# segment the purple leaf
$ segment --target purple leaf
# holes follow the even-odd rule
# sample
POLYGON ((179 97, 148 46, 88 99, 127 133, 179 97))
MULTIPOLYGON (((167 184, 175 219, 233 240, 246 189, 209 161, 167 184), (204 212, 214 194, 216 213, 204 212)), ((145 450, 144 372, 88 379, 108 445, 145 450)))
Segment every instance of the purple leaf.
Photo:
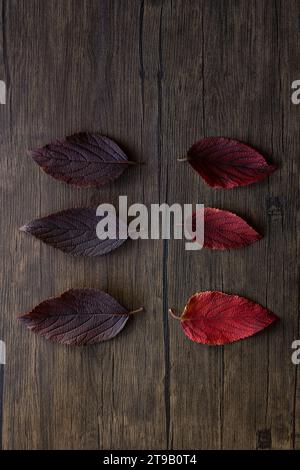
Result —
POLYGON ((56 141, 36 150, 32 150, 30 153, 35 162, 47 173, 53 177, 64 182, 84 187, 89 186, 100 187, 116 179, 123 173, 127 166, 136 163, 129 161, 126 155, 114 141, 98 134, 83 133, 79 133, 67 137, 63 140, 56 141))
POLYGON ((96 209, 90 208, 73 208, 49 215, 49 216, 34 220, 20 228, 20 230, 31 234, 45 243, 50 245, 74 256, 93 256, 104 255, 117 248, 125 242, 125 239, 118 238, 118 231, 126 236, 127 232, 127 226, 111 212, 106 216, 109 224, 114 225, 115 223, 117 237, 113 239, 109 238, 104 240, 99 239, 96 232, 96 227, 102 217, 96 216, 96 209))
POLYGON ((111 339, 117 335, 124 327, 130 315, 141 310, 139 309, 133 312, 129 312, 112 297, 108 294, 96 289, 72 289, 62 294, 60 297, 50 299, 42 302, 30 312, 20 317, 19 320, 32 331, 46 338, 56 342, 68 345, 89 345, 111 339))

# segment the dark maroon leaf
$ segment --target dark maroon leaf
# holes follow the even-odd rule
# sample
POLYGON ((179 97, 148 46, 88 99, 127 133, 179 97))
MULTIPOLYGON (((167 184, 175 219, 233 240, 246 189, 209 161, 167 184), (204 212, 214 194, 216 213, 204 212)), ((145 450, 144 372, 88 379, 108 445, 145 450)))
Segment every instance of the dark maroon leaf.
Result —
POLYGON ((31 151, 31 156, 40 167, 47 173, 53 177, 64 182, 80 186, 93 186, 98 187, 117 179, 123 172, 127 166, 135 163, 129 161, 126 155, 114 141, 98 134, 82 133, 78 133, 73 135, 49 144, 41 148, 31 151))
POLYGON ((30 312, 20 317, 19 320, 34 332, 46 338, 56 342, 68 345, 89 345, 111 339, 117 335, 124 327, 130 315, 143 309, 137 310, 133 312, 129 312, 112 297, 108 294, 96 289, 72 289, 62 294, 60 297, 50 299, 42 302, 30 312))
POLYGON ((96 231, 96 226, 103 217, 96 216, 96 209, 90 208, 75 208, 59 212, 33 221, 20 228, 21 231, 27 232, 46 243, 67 253, 77 256, 93 256, 104 255, 117 248, 124 243, 125 239, 120 239, 117 233, 127 234, 127 227, 122 221, 115 217, 113 212, 108 214, 108 220, 116 225, 117 238, 102 240, 98 238, 96 231))
POLYGON ((239 186, 244 186, 262 180, 276 170, 276 166, 268 164, 265 159, 259 152, 247 145, 239 141, 222 137, 209 137, 200 140, 193 145, 188 151, 187 158, 182 160, 188 160, 192 167, 210 186, 218 188, 231 188, 239 186))

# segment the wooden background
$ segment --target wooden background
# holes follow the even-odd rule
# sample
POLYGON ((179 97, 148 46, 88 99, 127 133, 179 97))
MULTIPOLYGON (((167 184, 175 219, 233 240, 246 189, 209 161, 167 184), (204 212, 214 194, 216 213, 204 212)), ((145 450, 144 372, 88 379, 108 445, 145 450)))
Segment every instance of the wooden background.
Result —
POLYGON ((300 373, 291 361, 291 342, 299 337, 299 166, 300 156, 299 108, 291 103, 291 82, 300 78, 300 2, 296 0, 44 0, 0 0, 0 77, 7 83, 7 105, 0 105, 1 205, 1 299, 0 338, 7 343, 7 364, 1 368, 2 449, 155 449, 222 448, 281 449, 300 448, 300 373), (18 227, 32 219, 64 208, 109 202, 117 204, 119 195, 128 195, 129 202, 201 203, 238 212, 266 235, 261 242, 245 249, 228 252, 185 252, 184 241, 130 241, 105 258, 74 259, 18 231, 18 227), (131 310, 144 305, 146 312, 132 319, 122 334, 110 342, 83 349, 70 348, 50 343, 25 330, 15 319, 46 298, 56 295, 71 287, 94 287, 106 290, 131 310), (60 183, 43 173, 26 154, 27 150, 80 130, 97 131, 115 138, 133 159, 147 164, 131 168, 115 183, 100 190, 80 189, 60 183), (208 347, 194 344, 184 336, 177 322, 168 318, 168 306, 181 310, 192 293, 211 288, 244 295, 273 310, 282 321, 255 337, 224 347, 208 347), (218 135, 230 136, 252 144, 268 155, 269 161, 279 164, 280 170, 260 184, 226 191, 210 189, 187 164, 176 161, 197 138, 218 135))

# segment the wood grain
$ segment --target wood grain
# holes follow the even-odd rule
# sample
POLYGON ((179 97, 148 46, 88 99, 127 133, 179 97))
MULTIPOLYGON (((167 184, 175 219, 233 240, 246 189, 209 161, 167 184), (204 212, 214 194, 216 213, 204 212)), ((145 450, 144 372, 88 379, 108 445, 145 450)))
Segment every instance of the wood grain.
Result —
POLYGON ((1 207, 1 294, 0 338, 6 341, 7 362, 0 377, 0 407, 3 397, 3 416, 0 411, 0 431, 3 449, 202 449, 220 448, 282 449, 300 448, 300 400, 299 371, 291 362, 291 342, 299 337, 299 156, 299 108, 291 103, 291 82, 299 78, 299 1, 264 1, 228 0, 221 3, 215 0, 13 0, 0 2, 0 77, 7 83, 7 104, 0 107, 1 207), (237 212, 266 235, 259 243, 233 252, 185 252, 184 241, 141 240, 128 242, 105 258, 76 260, 17 231, 27 221, 63 209, 109 202, 118 205, 118 195, 128 195, 128 203, 200 203, 237 212), (131 310, 144 305, 146 312, 131 320, 122 334, 109 343, 82 349, 68 348, 50 343, 30 333, 15 321, 18 314, 29 310, 46 297, 54 296, 71 287, 103 288, 131 310), (225 347, 205 347, 187 341, 178 324, 167 317, 168 306, 181 310, 189 296, 197 291, 216 289, 243 295, 269 308, 281 318, 281 323, 250 339, 225 347), (100 190, 78 189, 61 183, 44 174, 27 156, 25 151, 77 131, 100 132, 114 138, 133 160, 147 163, 127 170, 115 183, 100 190), (226 191, 209 188, 187 164, 176 162, 196 139, 215 134, 244 140, 266 154, 281 169, 262 183, 226 191))

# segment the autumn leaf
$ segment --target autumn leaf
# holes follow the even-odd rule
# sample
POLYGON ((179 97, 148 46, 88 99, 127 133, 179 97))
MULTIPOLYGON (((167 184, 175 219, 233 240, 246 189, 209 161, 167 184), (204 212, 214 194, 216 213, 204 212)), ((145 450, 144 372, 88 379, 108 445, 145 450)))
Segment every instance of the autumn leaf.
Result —
POLYGON ((98 134, 84 133, 78 133, 67 137, 63 140, 56 141, 36 150, 32 150, 30 153, 35 162, 47 173, 53 177, 64 182, 80 186, 89 186, 100 187, 116 179, 123 173, 127 166, 136 163, 129 161, 126 155, 114 141, 107 137, 98 134))
MULTIPOLYGON (((242 218, 231 212, 214 208, 204 208, 204 241, 203 246, 211 249, 224 250, 243 247, 251 244, 261 239, 263 237, 257 232, 242 218)), ((194 233, 196 230, 196 222, 197 212, 194 212, 192 219, 192 226, 194 233)), ((197 241, 197 234, 194 240, 197 241)))
POLYGON ((268 164, 263 156, 257 151, 251 147, 239 141, 222 137, 209 137, 200 140, 192 145, 192 147, 188 150, 187 157, 178 161, 183 161, 187 160, 195 171, 205 180, 208 185, 217 188, 233 188, 239 186, 244 186, 264 179, 276 170, 276 166, 268 164))
POLYGON ((170 308, 170 314, 181 322, 182 329, 188 338, 197 343, 213 345, 221 345, 244 339, 257 333, 273 323, 279 318, 267 309, 256 303, 243 297, 238 296, 215 291, 207 291, 194 294, 188 301, 181 316, 178 318, 170 308))
POLYGON ((50 245, 74 256, 96 256, 106 254, 119 247, 125 242, 127 234, 127 228, 126 224, 116 217, 113 212, 107 214, 105 217, 108 224, 116 227, 116 236, 113 234, 110 235, 115 238, 100 239, 96 232, 97 225, 102 218, 96 215, 96 209, 90 208, 74 208, 52 214, 46 217, 34 220, 20 228, 21 231, 31 234, 45 243, 50 245), (122 235, 123 239, 118 236, 119 231, 122 235))
POLYGON ((50 340, 67 345, 88 345, 112 339, 123 329, 130 315, 144 309, 140 309, 129 312, 122 306, 110 295, 97 289, 71 289, 64 293, 59 297, 50 299, 42 302, 30 312, 20 317, 19 320, 32 331, 50 340))

